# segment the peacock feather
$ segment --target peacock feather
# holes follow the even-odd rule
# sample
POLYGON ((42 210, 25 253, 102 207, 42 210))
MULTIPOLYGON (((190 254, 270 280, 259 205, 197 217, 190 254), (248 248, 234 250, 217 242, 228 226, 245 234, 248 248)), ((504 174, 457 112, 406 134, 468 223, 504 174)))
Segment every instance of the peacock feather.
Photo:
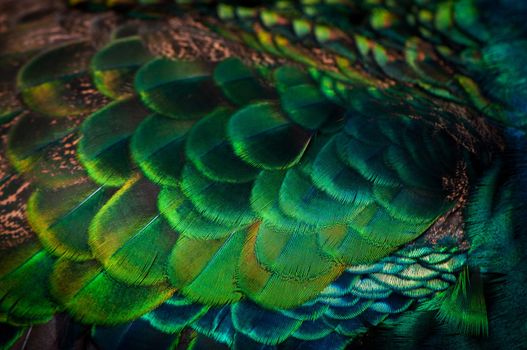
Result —
POLYGON ((521 2, 476 0, 354 0, 250 1, 162 0, 2 0, 0 10, 0 348, 12 349, 393 349, 527 348, 526 259, 527 139, 526 133, 527 63, 527 6, 521 2))

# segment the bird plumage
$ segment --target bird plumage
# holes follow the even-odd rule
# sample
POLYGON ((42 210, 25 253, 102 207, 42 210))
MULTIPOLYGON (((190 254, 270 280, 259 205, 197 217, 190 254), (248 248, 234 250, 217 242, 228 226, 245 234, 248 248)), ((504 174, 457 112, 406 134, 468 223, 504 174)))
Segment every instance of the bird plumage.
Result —
POLYGON ((518 14, 527 9, 504 1, 496 4, 481 0, 445 1, 281 1, 248 3, 199 1, 80 1, 12 2, 0 3, 6 15, 2 22, 0 113, 2 140, 0 151, 0 316, 3 347, 67 348, 286 349, 409 348, 525 346, 523 287, 525 183, 524 29, 518 14), (45 342, 47 328, 54 328, 55 344, 45 342))

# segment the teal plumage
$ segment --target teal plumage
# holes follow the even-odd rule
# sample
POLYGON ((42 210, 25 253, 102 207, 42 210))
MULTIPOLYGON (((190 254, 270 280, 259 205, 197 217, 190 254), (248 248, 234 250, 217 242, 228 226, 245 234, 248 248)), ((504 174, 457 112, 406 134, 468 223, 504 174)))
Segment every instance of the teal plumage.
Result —
POLYGON ((524 267, 526 180, 525 91, 525 26, 519 14, 527 14, 525 5, 481 0, 443 1, 274 1, 270 2, 154 1, 4 1, 0 7, 7 15, 0 28, 2 47, 0 54, 0 343, 0 348, 217 349, 477 348, 525 347, 524 267), (51 332, 54 324, 65 325, 51 332))

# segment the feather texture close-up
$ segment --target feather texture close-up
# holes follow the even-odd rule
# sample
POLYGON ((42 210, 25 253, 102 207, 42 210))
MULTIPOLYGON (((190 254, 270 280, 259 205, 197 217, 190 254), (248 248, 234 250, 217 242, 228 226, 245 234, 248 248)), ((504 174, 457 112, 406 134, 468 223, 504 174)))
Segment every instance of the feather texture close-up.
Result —
POLYGON ((103 350, 171 349, 176 350, 527 349, 527 2, 516 0, 299 0, 295 1, 125 0, 0 0, 0 349, 103 350))

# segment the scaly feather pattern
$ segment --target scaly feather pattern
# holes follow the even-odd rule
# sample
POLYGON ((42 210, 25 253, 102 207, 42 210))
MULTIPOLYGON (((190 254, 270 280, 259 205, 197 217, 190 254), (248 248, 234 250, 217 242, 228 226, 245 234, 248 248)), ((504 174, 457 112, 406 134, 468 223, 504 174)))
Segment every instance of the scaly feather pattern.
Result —
POLYGON ((0 6, 7 20, 1 20, 0 87, 0 323, 0 347, 136 349, 298 349, 395 348, 502 346, 525 347, 524 270, 525 148, 525 26, 514 12, 526 14, 526 6, 482 0, 443 1, 219 1, 50 0, 45 2, 5 0, 0 6), (43 341, 42 334, 52 324, 68 325, 55 333, 56 345, 43 341))

